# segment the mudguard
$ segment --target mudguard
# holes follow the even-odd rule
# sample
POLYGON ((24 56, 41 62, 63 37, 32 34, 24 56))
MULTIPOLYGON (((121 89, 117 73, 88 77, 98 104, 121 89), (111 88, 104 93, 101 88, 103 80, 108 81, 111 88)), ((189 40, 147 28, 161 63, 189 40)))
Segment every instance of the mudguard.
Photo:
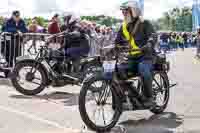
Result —
POLYGON ((20 56, 16 58, 16 63, 17 63, 24 60, 30 60, 28 59, 33 60, 34 60, 34 58, 30 56, 26 55, 22 56, 20 56))

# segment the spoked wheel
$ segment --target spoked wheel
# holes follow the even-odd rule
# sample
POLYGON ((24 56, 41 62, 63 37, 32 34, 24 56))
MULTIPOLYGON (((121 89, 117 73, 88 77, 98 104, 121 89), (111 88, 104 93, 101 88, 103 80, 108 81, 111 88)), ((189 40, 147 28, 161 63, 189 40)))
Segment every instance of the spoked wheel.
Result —
POLYGON ((116 124, 121 114, 120 107, 120 103, 119 98, 116 97, 112 91, 114 89, 111 89, 111 84, 107 81, 103 80, 103 78, 95 76, 92 76, 84 83, 80 93, 79 100, 79 109, 82 119, 88 128, 89 128, 95 131, 102 132, 108 131, 112 129, 116 124), (112 106, 113 100, 114 98, 117 107, 114 110, 112 106))
POLYGON ((151 109, 151 113, 152 112, 156 114, 164 113, 162 112, 166 109, 169 99, 170 92, 169 89, 169 82, 168 77, 166 73, 156 73, 154 74, 153 87, 154 99, 156 103, 156 104, 155 108, 151 109))
POLYGON ((39 66, 37 64, 37 68, 34 63, 27 62, 29 63, 18 63, 15 67, 13 71, 14 76, 11 80, 13 85, 16 89, 19 92, 25 95, 36 95, 38 94, 45 89, 46 81, 47 81, 47 77, 44 70, 39 66))

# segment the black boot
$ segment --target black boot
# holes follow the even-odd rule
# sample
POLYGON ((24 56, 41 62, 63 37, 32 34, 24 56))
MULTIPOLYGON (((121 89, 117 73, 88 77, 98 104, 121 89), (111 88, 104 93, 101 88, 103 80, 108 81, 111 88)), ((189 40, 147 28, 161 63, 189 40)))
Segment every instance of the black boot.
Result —
POLYGON ((147 109, 151 108, 154 108, 156 105, 156 103, 154 99, 153 98, 149 98, 145 100, 143 104, 145 108, 149 108, 147 109))
POLYGON ((5 70, 4 72, 5 78, 7 78, 11 75, 8 74, 10 74, 10 70, 5 70))
POLYGON ((156 103, 153 97, 152 81, 152 80, 150 77, 150 79, 149 79, 144 80, 143 78, 144 92, 145 99, 144 103, 143 103, 145 108, 151 108, 155 107, 156 103))

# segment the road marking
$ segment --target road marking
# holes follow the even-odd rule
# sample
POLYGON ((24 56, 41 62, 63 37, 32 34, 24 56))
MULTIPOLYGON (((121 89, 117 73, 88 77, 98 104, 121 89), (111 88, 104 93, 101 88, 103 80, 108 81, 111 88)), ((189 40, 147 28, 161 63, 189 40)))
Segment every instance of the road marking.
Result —
POLYGON ((0 110, 2 110, 10 113, 14 113, 18 115, 20 115, 33 120, 38 121, 45 124, 50 125, 57 128, 64 130, 62 131, 70 132, 68 131, 75 133, 81 132, 79 131, 81 130, 76 130, 71 128, 67 128, 58 124, 58 123, 51 121, 41 118, 40 118, 37 116, 27 113, 28 112, 19 111, 15 109, 7 107, 1 106, 0 105, 0 110))

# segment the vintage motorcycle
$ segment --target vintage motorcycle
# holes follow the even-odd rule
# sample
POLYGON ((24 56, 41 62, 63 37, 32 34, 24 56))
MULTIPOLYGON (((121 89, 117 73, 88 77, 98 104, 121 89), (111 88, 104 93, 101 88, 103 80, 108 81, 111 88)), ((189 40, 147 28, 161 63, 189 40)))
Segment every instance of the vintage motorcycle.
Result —
MULTIPOLYGON (((115 126, 119 119, 123 111, 145 110, 149 110, 155 114, 159 114, 163 112, 166 108, 169 100, 170 90, 170 85, 167 73, 169 70, 169 62, 166 61, 166 55, 161 53, 157 54, 155 60, 154 64, 153 77, 153 95, 156 105, 150 108, 145 107, 143 104, 146 98, 143 94, 144 91, 142 78, 137 72, 130 75, 128 74, 127 52, 123 52, 128 50, 127 46, 126 48, 121 47, 119 52, 107 52, 109 53, 113 53, 112 55, 108 56, 103 55, 103 71, 101 74, 99 73, 87 78, 84 82, 82 88, 80 92, 79 101, 79 109, 81 117, 87 127, 91 129, 99 132, 103 132, 111 130, 115 126)), ((115 47, 111 46, 110 48, 109 46, 104 48, 103 52, 106 49, 110 49, 115 51, 115 47)))
MULTIPOLYGON (((101 64, 98 56, 94 57, 88 57, 85 55, 80 55, 78 59, 77 59, 70 55, 68 51, 69 51, 70 47, 63 47, 59 49, 55 50, 48 47, 49 41, 46 41, 45 45, 40 47, 38 54, 34 58, 23 56, 25 57, 18 57, 17 62, 12 72, 11 77, 11 81, 16 90, 21 93, 25 95, 36 95, 43 91, 47 87, 51 85, 55 87, 61 87, 69 84, 76 85, 80 85, 84 79, 86 77, 92 74, 100 69, 101 69, 101 64)), ((63 38, 67 41, 63 44, 70 43, 74 43, 81 45, 82 41, 87 41, 86 35, 81 35, 81 40, 79 35, 77 39, 76 37, 72 39, 71 36, 74 34, 67 32, 63 32, 56 35, 51 36, 46 40, 52 40, 55 36, 63 38)), ((74 51, 71 52, 74 53, 74 51)))

